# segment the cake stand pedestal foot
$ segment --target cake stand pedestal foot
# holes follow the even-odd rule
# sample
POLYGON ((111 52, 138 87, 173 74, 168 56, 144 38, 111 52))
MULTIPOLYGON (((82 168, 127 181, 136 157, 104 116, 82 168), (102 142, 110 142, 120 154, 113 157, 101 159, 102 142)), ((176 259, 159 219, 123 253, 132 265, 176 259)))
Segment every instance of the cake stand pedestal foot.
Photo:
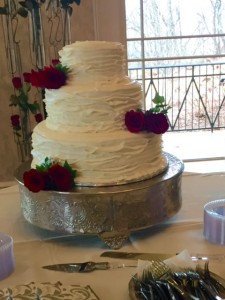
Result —
POLYGON ((126 232, 122 233, 123 232, 114 233, 116 232, 111 233, 107 232, 108 233, 103 233, 99 235, 103 242, 110 248, 116 250, 121 248, 124 243, 128 240, 129 236, 130 235, 126 232))

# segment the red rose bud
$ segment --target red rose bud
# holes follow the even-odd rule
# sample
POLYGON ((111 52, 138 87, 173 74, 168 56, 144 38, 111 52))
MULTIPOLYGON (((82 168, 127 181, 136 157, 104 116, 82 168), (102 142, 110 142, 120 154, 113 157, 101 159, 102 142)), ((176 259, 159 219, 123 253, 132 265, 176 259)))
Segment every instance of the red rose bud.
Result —
POLYGON ((12 80, 13 85, 15 89, 19 89, 22 88, 22 82, 20 77, 13 77, 12 80))
POLYGON ((61 191, 69 191, 71 188, 72 184, 71 180, 72 181, 71 173, 65 168, 59 165, 55 164, 50 167, 48 171, 49 176, 51 179, 52 183, 53 183, 56 190, 61 191))
POLYGON ((143 112, 139 111, 137 111, 131 110, 125 114, 125 124, 127 128, 130 132, 137 133, 143 130, 144 122, 144 116, 143 112))
POLYGON ((20 125, 20 116, 17 114, 13 115, 11 117, 11 123, 13 127, 19 127, 20 125))
POLYGON ((24 74, 23 72, 23 77, 25 82, 30 83, 31 75, 31 73, 25 72, 24 74))
POLYGON ((27 187, 31 192, 36 193, 45 188, 45 179, 44 172, 40 172, 34 169, 31 169, 30 171, 24 172, 23 177, 25 187, 27 187))
POLYGON ((147 113, 145 116, 145 126, 144 126, 147 131, 152 132, 156 134, 161 134, 165 133, 168 129, 169 128, 169 124, 166 116, 162 113, 147 113))
POLYGON ((54 66, 58 64, 60 64, 60 60, 58 59, 52 59, 52 65, 54 66))
POLYGON ((35 113, 35 119, 37 123, 40 123, 43 119, 43 117, 41 113, 37 113, 36 115, 35 113))

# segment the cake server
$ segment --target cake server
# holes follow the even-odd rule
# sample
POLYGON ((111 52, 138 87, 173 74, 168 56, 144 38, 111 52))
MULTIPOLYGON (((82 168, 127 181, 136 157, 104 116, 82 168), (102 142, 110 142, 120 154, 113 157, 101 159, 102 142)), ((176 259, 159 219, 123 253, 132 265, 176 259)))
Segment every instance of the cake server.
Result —
MULTIPOLYGON (((104 252, 99 256, 104 257, 121 259, 136 260, 140 259, 145 260, 164 260, 172 257, 176 255, 175 253, 170 253, 172 254, 166 253, 151 253, 131 252, 130 252, 110 251, 105 251, 107 252, 104 252)), ((191 257, 192 261, 205 261, 210 260, 217 261, 221 261, 225 260, 225 254, 215 254, 211 255, 207 254, 197 254, 195 255, 191 254, 191 257)))
POLYGON ((127 264, 114 264, 107 262, 98 262, 86 261, 88 262, 76 263, 68 263, 58 264, 48 265, 41 267, 48 270, 65 272, 70 273, 84 273, 91 272, 95 270, 104 270, 120 268, 129 267, 137 267, 137 264, 131 264, 133 265, 127 264))

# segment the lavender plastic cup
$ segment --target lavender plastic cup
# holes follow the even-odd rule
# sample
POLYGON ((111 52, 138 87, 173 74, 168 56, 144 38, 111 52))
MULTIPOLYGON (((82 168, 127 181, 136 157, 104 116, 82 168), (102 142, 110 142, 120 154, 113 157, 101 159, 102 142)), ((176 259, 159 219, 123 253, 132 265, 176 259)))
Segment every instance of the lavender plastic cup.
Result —
POLYGON ((206 239, 213 243, 219 244, 221 245, 225 245, 225 199, 220 199, 218 200, 212 201, 208 203, 204 206, 204 235, 206 239))
POLYGON ((13 238, 10 236, 3 233, 0 233, 0 280, 1 280, 9 276, 14 270, 15 263, 14 262, 13 242, 13 238))

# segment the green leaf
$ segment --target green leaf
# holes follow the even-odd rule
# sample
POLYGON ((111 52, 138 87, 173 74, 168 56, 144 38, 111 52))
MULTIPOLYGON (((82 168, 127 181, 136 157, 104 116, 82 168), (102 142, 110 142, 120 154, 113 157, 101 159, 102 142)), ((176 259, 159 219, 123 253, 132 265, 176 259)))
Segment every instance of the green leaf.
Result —
POLYGON ((67 66, 63 66, 62 64, 59 64, 55 65, 55 67, 56 69, 61 71, 65 73, 65 74, 69 73, 70 70, 69 69, 67 66))
POLYGON ((28 103, 28 105, 27 103, 28 107, 32 114, 36 114, 38 110, 39 111, 40 111, 40 107, 38 103, 37 102, 36 100, 33 104, 28 103))
POLYGON ((21 16, 22 17, 26 18, 28 15, 28 11, 23 7, 19 7, 18 11, 17 9, 17 14, 21 16))
POLYGON ((29 93, 31 89, 31 84, 26 82, 25 87, 26 93, 29 93))
POLYGON ((44 172, 48 171, 48 170, 52 165, 53 164, 52 160, 47 157, 46 157, 43 164, 39 165, 36 165, 36 170, 41 171, 39 172, 44 172))
POLYGON ((21 134, 17 131, 15 131, 15 135, 18 137, 21 137, 21 134))
POLYGON ((23 7, 27 9, 27 10, 31 12, 33 9, 38 9, 39 7, 39 5, 37 1, 31 0, 26 0, 24 1, 19 1, 19 4, 23 7))
POLYGON ((159 93, 156 93, 155 98, 151 101, 156 104, 161 104, 165 102, 165 98, 164 97, 159 95, 159 93))
POLYGON ((10 101, 9 99, 10 103, 9 106, 15 106, 19 105, 19 100, 17 96, 13 94, 13 95, 10 96, 10 101))
POLYGON ((5 7, 0 7, 0 15, 7 15, 8 13, 7 6, 3 6, 5 7))
POLYGON ((63 167, 67 169, 71 174, 72 178, 74 179, 76 176, 77 171, 72 169, 72 167, 68 164, 67 159, 64 163, 63 167))
POLYGON ((29 106, 27 100, 28 102, 28 98, 26 94, 25 95, 23 91, 21 91, 20 95, 18 97, 18 103, 22 110, 26 111, 25 112, 29 110, 29 106))
POLYGON ((165 99, 164 97, 159 95, 159 93, 156 93, 155 97, 152 101, 155 105, 156 106, 150 109, 152 113, 160 113, 167 114, 169 109, 171 108, 170 106, 166 104, 165 99))

